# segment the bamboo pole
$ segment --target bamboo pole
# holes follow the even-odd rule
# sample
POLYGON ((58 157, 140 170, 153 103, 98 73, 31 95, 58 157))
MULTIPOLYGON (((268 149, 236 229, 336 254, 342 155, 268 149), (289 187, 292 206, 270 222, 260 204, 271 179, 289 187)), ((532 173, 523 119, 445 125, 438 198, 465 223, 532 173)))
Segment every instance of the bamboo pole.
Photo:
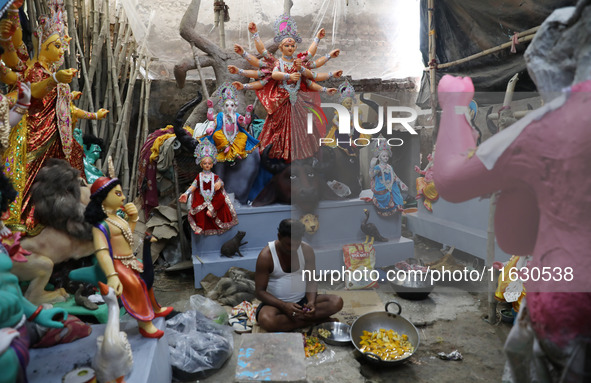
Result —
MULTIPOLYGON (((92 27, 93 25, 93 18, 94 0, 90 0, 90 3, 87 8, 86 0, 81 0, 84 10, 83 19, 84 17, 85 30, 83 30, 82 41, 80 45, 84 52, 84 56, 86 61, 87 76, 89 76, 89 69, 92 65, 91 56, 92 48, 91 48, 94 38, 91 39, 93 31, 92 27)), ((78 107, 82 109, 88 108, 89 104, 89 99, 93 97, 89 86, 87 89, 86 84, 82 88, 83 95, 79 103, 78 107)), ((87 123, 81 120, 79 128, 84 129, 87 123)), ((92 78, 89 78, 89 84, 92 84, 92 78)), ((98 33, 96 37, 98 39, 98 33)))
POLYGON ((540 26, 536 26, 536 27, 531 28, 525 31, 520 32, 518 33, 518 37, 521 37, 526 36, 532 34, 534 34, 539 30, 540 26))
POLYGON ((90 0, 89 7, 87 10, 88 24, 87 22, 88 29, 88 33, 87 38, 89 38, 90 39, 89 44, 93 41, 97 32, 97 31, 94 27, 94 18, 95 4, 95 0, 90 0))
MULTIPOLYGON (((90 103, 92 88, 94 81, 94 77, 98 67, 101 63, 101 54, 106 36, 111 34, 107 33, 108 29, 108 20, 103 19, 103 23, 100 29, 101 32, 97 35, 93 35, 92 48, 92 56, 90 59, 90 67, 88 70, 88 83, 89 87, 88 89, 84 88, 84 92, 86 100, 82 105, 85 106, 81 109, 87 109, 90 107, 90 103)), ((99 30, 99 24, 100 20, 99 11, 95 9, 93 12, 93 23, 95 32, 99 30)), ((87 120, 83 120, 80 124, 80 130, 85 131, 87 120)), ((99 77, 96 78, 100 81, 99 77)))
MULTIPOLYGON (((66 58, 67 65, 69 68, 73 68, 77 69, 78 65, 76 61, 76 46, 75 44, 77 39, 76 24, 74 9, 73 4, 73 0, 65 0, 65 4, 67 16, 68 33, 69 33, 71 39, 69 45, 68 54, 66 58)), ((70 87, 76 92, 79 88, 79 84, 77 80, 70 82, 70 87)))
POLYGON ((133 50, 133 47, 128 47, 130 41, 131 33, 131 28, 129 24, 127 24, 127 29, 125 33, 125 36, 123 40, 123 44, 121 45, 121 49, 115 54, 116 68, 116 73, 119 74, 124 63, 124 59, 128 61, 128 51, 133 50))
MULTIPOLYGON (((130 186, 130 190, 129 199, 132 200, 135 198, 135 183, 132 181, 135 179, 136 171, 136 167, 138 152, 138 148, 141 135, 141 117, 143 113, 145 93, 146 81, 146 76, 144 75, 140 90, 140 96, 138 118, 136 130, 136 134, 132 164, 132 170, 130 186)), ((144 69, 147 74, 147 68, 149 65, 149 60, 146 60, 144 69)))
POLYGON ((34 4, 34 7, 36 11, 36 17, 35 19, 38 24, 38 18, 42 15, 44 14, 44 8, 42 8, 42 4, 41 4, 40 0, 33 0, 34 4))
POLYGON ((219 12, 219 28, 220 46, 222 49, 226 49, 225 34, 225 20, 224 22, 225 14, 223 6, 222 8, 219 12))
MULTIPOLYGON (((116 130, 114 135, 115 141, 115 152, 116 162, 115 164, 116 174, 120 174, 121 164, 123 163, 127 163, 126 153, 125 151, 126 135, 121 127, 122 121, 125 117, 127 105, 127 98, 126 100, 121 113, 118 117, 116 130)), ((113 53, 117 50, 117 46, 111 45, 112 41, 109 41, 108 47, 113 53)), ((127 195, 127 192, 124 188, 124 194, 127 195)), ((123 179, 122 184, 126 181, 123 179)), ((118 81, 115 78, 114 81, 118 81)))
POLYGON ((142 115, 143 124, 142 135, 140 141, 142 144, 146 141, 148 134, 149 131, 148 116, 150 97, 151 87, 151 80, 148 75, 147 77, 146 88, 146 95, 144 103, 143 116, 142 115))
MULTIPOLYGON (((507 48, 511 47, 512 43, 510 40, 510 42, 504 43, 500 45, 467 57, 451 62, 437 65, 438 69, 442 69, 447 68, 468 62, 481 57, 494 53, 507 48)), ((529 42, 534 38, 535 34, 529 34, 529 35, 518 38, 518 42, 521 43, 529 42)), ((427 68, 424 69, 427 70, 427 68)))
POLYGON ((142 61, 147 59, 146 50, 147 36, 150 30, 154 13, 152 13, 149 19, 145 37, 141 45, 139 59, 134 64, 131 74, 125 102, 123 116, 121 124, 119 128, 122 136, 121 144, 123 147, 124 155, 122 159, 124 171, 122 183, 122 188, 125 195, 128 195, 130 179, 127 140, 126 135, 129 129, 130 116, 133 105, 133 94, 136 81, 142 61))
MULTIPOLYGON (((82 5, 83 1, 81 0, 74 0, 74 7, 76 10, 76 29, 77 37, 78 39, 83 38, 83 29, 84 29, 83 25, 85 21, 85 19, 83 16, 82 5)), ((75 43, 74 46, 74 51, 77 52, 77 48, 75 43)), ((83 47, 84 45, 84 40, 79 44, 83 47)))
MULTIPOLYGON (((114 94, 115 106, 117 113, 117 122, 115 125, 106 157, 107 158, 112 155, 115 146, 119 135, 119 131, 120 123, 122 116, 122 112, 123 108, 120 95, 117 75, 115 65, 115 59, 113 56, 111 48, 111 38, 110 33, 107 37, 107 61, 110 66, 110 73, 111 81, 113 89, 111 94, 114 94)), ((103 173, 106 169, 106 164, 103 164, 103 173)))
POLYGON ((95 72, 99 61, 98 58, 102 51, 102 45, 104 44, 104 40, 108 33, 108 25, 104 19, 102 26, 100 23, 100 15, 99 8, 96 1, 94 3, 94 7, 91 12, 92 20, 93 18, 92 43, 91 41, 92 50, 91 65, 89 69, 89 74, 90 84, 92 87, 95 72))
POLYGON ((90 67, 91 47, 91 40, 93 35, 92 28, 93 24, 91 19, 92 15, 91 11, 93 7, 94 0, 90 0, 88 7, 85 0, 81 0, 83 5, 85 22, 84 39, 84 46, 85 54, 87 58, 87 67, 90 67))
MULTIPOLYGON (((147 66, 146 75, 146 85, 145 92, 144 105, 142 115, 137 117, 142 121, 142 125, 140 141, 140 145, 143 146, 143 144, 146 140, 149 132, 148 115, 150 98, 151 84, 151 80, 148 74, 149 72, 149 67, 152 60, 158 60, 156 59, 151 59, 147 66)), ((139 186, 137 184, 136 176, 132 177, 132 181, 136 187, 136 195, 139 190, 139 186)), ((138 167, 135 161, 134 170, 138 167)), ((139 155, 139 145, 138 147, 138 157, 139 155)))
POLYGON ((434 139, 437 135, 438 129, 436 118, 438 101, 437 96, 437 87, 436 70, 437 66, 436 59, 436 36, 434 12, 434 0, 428 0, 428 20, 429 62, 430 88, 430 101, 432 113, 432 119, 434 126, 434 139))
POLYGON ((37 27, 37 12, 35 6, 35 4, 33 0, 26 0, 26 4, 30 22, 31 24, 32 31, 35 31, 37 27))
MULTIPOLYGON (((495 241, 494 218, 496 210, 497 193, 493 193, 490 198, 490 202, 487 233, 487 250, 486 265, 487 269, 492 270, 492 267, 495 260, 495 241)), ((496 281, 492 278, 488 280, 488 320, 490 324, 496 324, 496 311, 497 301, 495 297, 496 285, 496 281)), ((503 106, 509 106, 512 100, 515 87, 518 80, 518 72, 509 81, 507 87, 503 103, 503 106)), ((499 126, 499 131, 505 127, 499 126)))
MULTIPOLYGON (((115 134, 111 142, 111 146, 108 153, 112 152, 113 144, 115 144, 118 152, 121 148, 125 154, 126 152, 126 131, 128 128, 131 111, 134 87, 137 74, 139 71, 139 64, 146 56, 142 54, 139 59, 134 65, 127 92, 125 103, 123 107, 123 116, 118 120, 115 134)), ((116 169, 118 173, 122 164, 126 173, 122 179, 122 188, 125 195, 127 195, 129 190, 129 163, 127 158, 123 156, 117 156, 116 169)), ((143 47, 145 52, 145 41, 143 47)))
POLYGON ((34 0, 35 4, 35 7, 37 11, 37 18, 42 15, 48 14, 47 13, 44 4, 39 0, 34 0))
POLYGON ((148 106, 145 101, 147 84, 149 77, 149 70, 152 60, 151 58, 150 60, 146 60, 146 63, 144 68, 145 72, 140 92, 140 109, 138 115, 138 119, 134 152, 132 163, 132 173, 130 181, 131 186, 130 199, 135 198, 137 193, 136 188, 136 184, 135 180, 137 175, 139 149, 142 144, 141 138, 143 133, 142 128, 143 122, 142 117, 144 114, 144 108, 147 108, 148 106))
POLYGON ((97 102, 103 98, 101 98, 102 90, 102 84, 104 68, 102 57, 104 56, 100 55, 102 56, 98 59, 101 61, 97 67, 96 73, 96 77, 97 81, 94 84, 95 97, 93 98, 98 101, 97 102))
POLYGON ((123 25, 123 23, 121 23, 121 19, 120 16, 122 15, 122 11, 123 7, 122 7, 121 3, 117 3, 115 14, 115 19, 113 31, 113 39, 112 37, 113 46, 117 48, 119 40, 118 42, 120 31, 121 33, 120 29, 123 25))
MULTIPOLYGON (((100 34, 93 34, 92 49, 92 56, 90 60, 90 67, 88 71, 88 77, 89 81, 88 86, 88 90, 85 86, 83 93, 87 102, 84 101, 82 109, 87 109, 90 105, 90 103, 92 88, 96 71, 101 61, 101 54, 106 36, 110 36, 110 33, 107 33, 108 24, 107 20, 103 20, 103 23, 100 29, 100 34)), ((100 18, 97 9, 92 9, 93 23, 93 27, 94 31, 98 31, 100 18)), ((81 120, 81 129, 85 131, 87 120, 81 120)))
POLYGON ((107 62, 111 69, 110 72, 114 95, 115 95, 114 99, 118 118, 122 117, 121 116, 122 110, 122 104, 119 90, 118 79, 118 75, 116 71, 115 64, 115 60, 111 46, 111 39, 110 34, 107 37, 107 62))
MULTIPOLYGON (((184 234, 182 228, 182 214, 180 202, 176 201, 177 223, 177 228, 180 242, 181 254, 184 259, 186 255, 189 255, 190 260, 191 250, 190 246, 187 242, 186 236, 184 234)), ((176 171, 173 171, 173 176, 175 192, 176 197, 180 195, 180 190, 177 171, 177 163, 175 158, 173 156, 173 169, 176 171)))
MULTIPOLYGON (((106 51, 102 56, 102 65, 107 69, 103 70, 106 75, 106 89, 103 106, 110 111, 104 120, 98 121, 99 129, 99 136, 105 143, 109 141, 113 133, 116 117, 116 113, 113 107, 113 99, 112 95, 113 91, 107 56, 106 51)), ((97 168, 102 169, 103 164, 98 159, 95 165, 97 168)))
POLYGON ((111 68, 110 72, 113 89, 114 98, 115 104, 115 108, 117 112, 117 116, 120 117, 123 109, 119 89, 118 80, 115 69, 114 58, 110 49, 107 49, 107 62, 110 64, 111 68))
POLYGON ((128 195, 129 189, 130 177, 129 158, 129 154, 127 142, 127 133, 125 129, 122 129, 122 141, 121 139, 122 147, 122 152, 121 161, 123 168, 122 185, 122 189, 126 196, 128 195))
POLYGON ((135 62, 137 55, 133 53, 136 49, 136 44, 132 41, 130 45, 130 50, 128 58, 125 60, 125 64, 122 72, 118 72, 119 80, 119 85, 121 92, 121 96, 123 99, 123 93, 125 89, 125 85, 130 77, 132 73, 131 74, 132 69, 130 69, 131 66, 135 67, 136 63, 135 62), (133 64, 129 58, 133 58, 134 61, 133 64))
POLYGON ((133 57, 136 49, 136 46, 131 34, 131 29, 130 25, 127 25, 127 30, 124 39, 123 46, 120 51, 116 54, 114 54, 116 65, 115 69, 119 83, 119 87, 121 92, 119 97, 123 98, 123 93, 125 89, 125 85, 129 77, 130 73, 131 58, 133 57))
POLYGON ((198 71, 199 76, 203 91, 203 93, 206 99, 209 99, 209 94, 206 85, 205 80, 202 74, 202 70, 199 59, 198 52, 197 48, 193 45, 191 44, 194 60, 196 64, 198 71))
POLYGON ((106 143, 114 132, 116 113, 112 110, 113 106, 113 92, 112 77, 110 74, 108 57, 105 57, 105 65, 107 69, 107 88, 106 95, 107 109, 111 111, 107 116, 105 120, 101 121, 101 136, 106 143))
MULTIPOLYGON (((494 219, 496 208, 496 193, 493 193, 490 198, 487 235, 487 250, 486 265, 487 269, 492 270, 492 266, 495 258, 495 242, 494 219)), ((494 278, 489 278, 487 287, 488 309, 488 320, 489 324, 496 324, 496 302, 495 295, 496 287, 494 278)))
MULTIPOLYGON (((76 39, 76 46, 78 51, 80 55, 81 60, 82 73, 85 85, 84 89, 90 89, 90 86, 88 76, 85 59, 84 53, 80 45, 79 39, 76 39)), ((96 124, 96 120, 92 120, 91 124, 92 128, 92 135, 98 136, 97 126, 96 124)), ((92 97, 90 97, 89 102, 90 110, 93 111, 95 110, 94 103, 92 97)))
MULTIPOLYGON (((107 57, 107 50, 106 45, 103 52, 101 59, 101 65, 103 69, 101 79, 102 87, 103 91, 101 92, 100 105, 97 105, 97 107, 103 107, 107 104, 107 100, 109 96, 107 86, 108 88, 108 81, 111 76, 110 75, 109 67, 107 57)), ((99 132, 104 132, 105 137, 108 137, 110 133, 108 125, 107 120, 101 120, 99 132)))
POLYGON ((141 59, 146 56, 142 56, 134 66, 133 71, 127 91, 126 99, 123 108, 123 115, 118 124, 119 137, 117 140, 117 151, 123 152, 123 155, 118 157, 116 169, 120 170, 123 165, 122 187, 124 194, 128 196, 129 188, 129 162, 127 150, 127 132, 129 128, 129 122, 131 113, 134 87, 139 65, 140 65, 141 59))
POLYGON ((127 45, 129 38, 128 34, 130 33, 130 25, 124 20, 120 20, 119 29, 117 33, 117 40, 113 40, 113 55, 118 68, 121 56, 121 55, 126 53, 127 45))
POLYGON ((81 55, 86 58, 84 59, 86 60, 85 64, 88 69, 90 63, 89 59, 90 55, 87 43, 87 27, 86 4, 86 0, 78 0, 79 8, 78 6, 79 29, 78 37, 82 39, 82 43, 79 45, 82 47, 82 51, 81 55))

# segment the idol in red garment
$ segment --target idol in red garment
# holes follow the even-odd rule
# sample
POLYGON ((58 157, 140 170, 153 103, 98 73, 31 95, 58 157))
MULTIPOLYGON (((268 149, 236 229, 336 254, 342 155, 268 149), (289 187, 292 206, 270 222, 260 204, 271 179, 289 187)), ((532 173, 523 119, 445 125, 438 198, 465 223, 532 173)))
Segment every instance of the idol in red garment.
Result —
POLYGON ((236 212, 229 198, 224 189, 222 180, 216 175, 211 170, 216 160, 217 149, 209 140, 204 139, 198 144, 195 152, 196 160, 203 170, 197 176, 187 191, 180 196, 179 202, 186 203, 189 201, 189 209, 188 220, 193 231, 198 235, 213 235, 222 234, 238 223, 236 212))

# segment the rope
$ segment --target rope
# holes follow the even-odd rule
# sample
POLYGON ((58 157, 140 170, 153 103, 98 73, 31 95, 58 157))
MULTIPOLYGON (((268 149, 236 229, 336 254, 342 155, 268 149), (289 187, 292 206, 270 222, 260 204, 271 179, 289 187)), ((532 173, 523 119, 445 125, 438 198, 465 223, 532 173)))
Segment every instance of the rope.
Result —
POLYGON ((229 22, 230 20, 229 12, 229 8, 225 3, 223 0, 219 0, 214 2, 214 11, 215 13, 223 11, 224 13, 224 22, 229 22))
POLYGON ((337 29, 337 8, 338 2, 336 1, 334 2, 333 11, 333 17, 332 36, 332 46, 334 46, 337 29))
POLYGON ((518 37, 519 39, 519 33, 517 32, 515 32, 511 40, 512 42, 510 52, 513 53, 517 53, 516 46, 518 43, 519 45, 518 37))
POLYGON ((328 1, 330 0, 324 0, 321 6, 320 11, 315 15, 313 23, 314 29, 313 27, 313 32, 311 38, 315 37, 326 14, 328 7, 328 1), (322 12, 322 9, 324 9, 324 12, 322 12))

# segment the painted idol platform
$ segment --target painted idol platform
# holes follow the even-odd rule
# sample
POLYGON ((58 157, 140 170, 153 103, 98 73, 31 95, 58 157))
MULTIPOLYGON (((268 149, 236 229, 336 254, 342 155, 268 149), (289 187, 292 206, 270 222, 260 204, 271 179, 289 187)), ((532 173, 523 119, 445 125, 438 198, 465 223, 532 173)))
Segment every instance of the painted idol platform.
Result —
MULTIPOLYGON (((459 203, 452 203, 440 198, 431 205, 433 212, 429 212, 424 206, 422 201, 418 201, 418 212, 407 214, 407 226, 410 231, 426 238, 451 246, 480 258, 486 259, 488 218, 490 205, 490 198, 474 199, 459 203)), ((495 261, 506 262, 511 257, 499 248, 495 240, 495 261)))
MULTIPOLYGON (((340 270, 344 266, 342 246, 347 244, 365 242, 365 234, 361 233, 360 224, 365 217, 363 209, 368 209, 370 213, 369 222, 375 223, 383 237, 389 238, 389 242, 374 242, 376 253, 376 268, 391 265, 414 255, 414 242, 401 236, 401 217, 400 212, 388 217, 382 217, 377 214, 374 205, 359 199, 340 201, 321 201, 317 210, 318 218, 318 228, 316 234, 306 234, 304 240, 315 249, 317 270, 340 270)), ((254 271, 258 255, 268 242, 277 239, 277 226, 283 218, 301 218, 301 213, 288 205, 275 204, 270 206, 258 207, 243 206, 236 209, 239 223, 229 231, 219 236, 205 236, 192 235, 192 250, 195 281, 195 286, 199 289, 201 280, 209 273, 222 277, 230 267, 235 266, 254 271), (247 233, 243 240, 249 243, 240 248, 243 258, 237 255, 231 258, 220 255, 220 248, 226 241, 234 237, 239 230, 247 233)))
MULTIPOLYGON (((62 382, 62 378, 69 372, 79 367, 90 367, 97 348, 96 341, 98 336, 103 335, 106 325, 92 325, 92 332, 88 337, 77 340, 71 343, 54 346, 50 349, 30 349, 30 360, 27 370, 28 383, 62 382)), ((159 340, 142 337, 139 333, 137 322, 133 320, 121 322, 120 330, 126 332, 132 349, 134 366, 129 376, 124 380, 128 383, 159 383, 172 381, 172 371, 169 359, 169 346, 165 335, 159 340)), ((154 322, 155 326, 164 331, 165 327, 164 318, 156 318, 154 322)))

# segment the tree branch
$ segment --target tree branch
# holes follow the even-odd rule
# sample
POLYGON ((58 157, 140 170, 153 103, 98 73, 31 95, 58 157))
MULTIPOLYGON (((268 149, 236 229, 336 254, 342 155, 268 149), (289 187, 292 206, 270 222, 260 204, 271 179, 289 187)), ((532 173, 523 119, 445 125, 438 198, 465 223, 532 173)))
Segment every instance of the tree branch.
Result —
POLYGON ((218 57, 224 59, 228 57, 227 53, 220 49, 217 45, 207 38, 199 34, 195 31, 199 10, 201 0, 192 0, 180 23, 180 29, 179 29, 181 37, 201 50, 209 55, 218 57))
MULTIPOLYGON (((189 55, 182 58, 174 67, 173 73, 178 87, 181 89, 185 87, 186 73, 191 70, 197 69, 196 63, 194 59, 193 55, 189 55)), ((209 67, 214 65, 214 61, 211 57, 203 55, 205 56, 199 56, 199 60, 201 67, 209 67)))

